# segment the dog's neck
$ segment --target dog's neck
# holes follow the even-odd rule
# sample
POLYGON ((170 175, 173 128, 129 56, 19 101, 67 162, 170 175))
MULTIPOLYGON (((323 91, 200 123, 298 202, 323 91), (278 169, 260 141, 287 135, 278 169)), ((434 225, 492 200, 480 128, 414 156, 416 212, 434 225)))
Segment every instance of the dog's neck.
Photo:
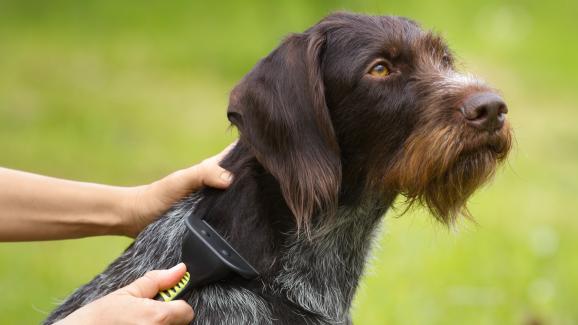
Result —
POLYGON ((335 218, 330 219, 319 216, 314 217, 310 233, 298 232, 294 219, 282 196, 278 183, 242 146, 238 146, 225 161, 223 165, 235 174, 235 181, 227 191, 206 189, 197 210, 210 223, 252 264, 262 273, 260 280, 248 284, 256 289, 287 297, 292 302, 308 310, 333 319, 346 317, 364 267, 376 229, 382 216, 394 198, 356 200, 357 204, 339 206, 335 218))

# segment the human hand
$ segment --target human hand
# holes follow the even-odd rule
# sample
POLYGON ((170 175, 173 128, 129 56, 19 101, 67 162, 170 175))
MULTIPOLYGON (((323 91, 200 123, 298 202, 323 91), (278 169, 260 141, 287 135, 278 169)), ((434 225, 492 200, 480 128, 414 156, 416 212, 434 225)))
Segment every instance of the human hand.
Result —
POLYGON ((186 266, 181 263, 168 270, 159 270, 151 271, 127 286, 120 289, 92 302, 70 314, 70 315, 56 323, 57 325, 79 324, 89 325, 94 324, 189 324, 195 315, 192 309, 184 300, 178 300, 167 302, 162 302, 150 299, 156 295, 159 291, 170 288, 177 284, 186 272, 186 266))
POLYGON ((194 166, 174 172, 162 179, 147 185, 130 188, 128 190, 124 205, 122 221, 122 232, 126 235, 132 237, 136 237, 141 230, 161 215, 167 210, 176 202, 184 197, 188 194, 205 186, 223 189, 229 186, 233 177, 229 172, 219 166, 221 161, 234 146, 236 142, 224 149, 221 153, 209 158, 194 166))

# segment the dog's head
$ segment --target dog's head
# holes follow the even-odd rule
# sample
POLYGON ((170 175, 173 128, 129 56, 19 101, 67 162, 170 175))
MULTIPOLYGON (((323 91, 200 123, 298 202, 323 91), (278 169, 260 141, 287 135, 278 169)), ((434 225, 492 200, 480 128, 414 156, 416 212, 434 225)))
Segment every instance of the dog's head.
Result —
POLYGON ((228 113, 230 121, 239 129, 242 142, 247 144, 259 161, 278 181, 285 199, 300 225, 307 225, 311 216, 317 211, 333 212, 339 200, 366 195, 404 194, 410 202, 421 202, 442 222, 452 222, 465 208, 467 198, 492 175, 498 163, 504 159, 510 147, 511 139, 509 127, 505 119, 506 105, 496 93, 481 81, 456 71, 452 54, 440 36, 422 30, 415 22, 400 17, 372 16, 339 13, 327 17, 304 33, 291 35, 274 51, 258 63, 232 91, 228 113))

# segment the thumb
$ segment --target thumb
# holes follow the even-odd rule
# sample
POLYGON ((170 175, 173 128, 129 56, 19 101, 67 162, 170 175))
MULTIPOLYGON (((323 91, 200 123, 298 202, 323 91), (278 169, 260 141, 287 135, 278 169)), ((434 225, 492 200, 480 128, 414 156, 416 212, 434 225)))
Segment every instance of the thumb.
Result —
POLYGON ((217 165, 212 165, 214 166, 209 166, 208 170, 207 170, 203 180, 203 184, 210 187, 221 189, 225 189, 231 184, 233 177, 231 173, 223 168, 217 165))
POLYGON ((218 154, 205 160, 199 165, 201 173, 202 184, 207 186, 216 188, 223 189, 227 188, 231 183, 233 179, 233 175, 228 171, 221 167, 220 164, 222 161, 231 151, 236 145, 237 140, 229 145, 223 150, 218 154))
POLYGON ((160 291, 171 287, 177 284, 184 275, 186 271, 186 267, 184 263, 180 263, 170 269, 166 270, 156 270, 147 272, 144 276, 136 280, 130 284, 116 291, 121 294, 128 294, 135 297, 146 298, 152 298, 160 291))

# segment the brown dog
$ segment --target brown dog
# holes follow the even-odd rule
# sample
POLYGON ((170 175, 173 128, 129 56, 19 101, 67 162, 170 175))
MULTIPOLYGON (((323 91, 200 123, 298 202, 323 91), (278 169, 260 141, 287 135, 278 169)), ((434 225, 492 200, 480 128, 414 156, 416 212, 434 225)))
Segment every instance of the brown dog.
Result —
POLYGON ((330 16, 303 33, 291 35, 274 51, 255 66, 232 92, 228 117, 241 133, 240 141, 222 164, 235 174, 235 181, 227 191, 205 189, 180 204, 145 230, 130 248, 101 274, 73 294, 48 318, 47 323, 60 319, 85 304, 131 282, 149 270, 169 267, 180 261, 180 246, 185 230, 182 219, 192 210, 205 217, 262 275, 250 281, 234 277, 194 290, 184 297, 196 311, 195 324, 347 324, 351 322, 349 310, 370 249, 375 228, 398 194, 404 194, 409 201, 422 203, 443 223, 453 223, 464 211, 467 198, 493 174, 496 167, 507 155, 512 140, 506 117, 507 107, 496 92, 479 80, 456 71, 451 52, 439 36, 423 30, 414 22, 405 18, 338 13, 330 16))

